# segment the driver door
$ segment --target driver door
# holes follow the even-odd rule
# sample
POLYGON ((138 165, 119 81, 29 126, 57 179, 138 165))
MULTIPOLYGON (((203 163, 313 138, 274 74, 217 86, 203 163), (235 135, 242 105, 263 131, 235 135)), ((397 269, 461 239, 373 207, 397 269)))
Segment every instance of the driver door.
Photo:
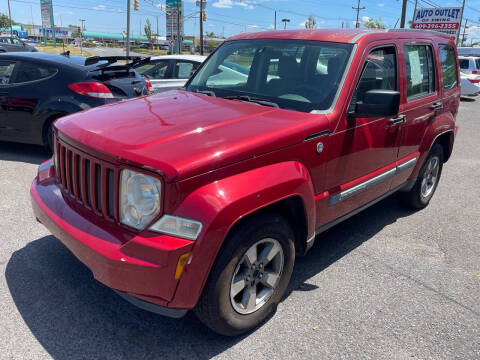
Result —
POLYGON ((348 112, 354 111, 356 102, 363 100, 364 95, 367 91, 380 89, 391 90, 398 90, 398 47, 396 43, 382 44, 377 43, 365 51, 363 65, 347 111, 339 120, 337 127, 330 136, 329 143, 329 156, 330 160, 327 165, 326 184, 330 197, 328 203, 328 209, 318 209, 319 216, 318 223, 324 224, 349 213, 356 209, 388 192, 395 167, 397 157, 399 138, 399 125, 393 123, 390 117, 378 117, 362 118, 349 116, 348 112))

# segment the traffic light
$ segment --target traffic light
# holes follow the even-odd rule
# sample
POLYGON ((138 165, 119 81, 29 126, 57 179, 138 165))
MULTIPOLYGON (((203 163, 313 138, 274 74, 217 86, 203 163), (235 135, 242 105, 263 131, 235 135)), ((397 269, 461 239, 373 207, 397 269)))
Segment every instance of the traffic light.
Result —
POLYGON ((77 30, 80 35, 81 32, 81 27, 79 26, 77 26, 77 30))
POLYGON ((202 20, 205 22, 207 20, 207 16, 205 11, 204 10, 202 20))
POLYGON ((139 0, 134 0, 134 11, 138 11, 139 9, 139 0))

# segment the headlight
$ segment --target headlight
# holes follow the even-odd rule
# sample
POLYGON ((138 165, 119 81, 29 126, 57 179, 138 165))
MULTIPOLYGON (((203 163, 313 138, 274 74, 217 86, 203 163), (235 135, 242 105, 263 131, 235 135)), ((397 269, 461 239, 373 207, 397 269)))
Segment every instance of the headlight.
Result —
POLYGON ((160 212, 161 182, 156 178, 131 170, 122 170, 120 178, 120 222, 126 225, 134 228, 140 230, 144 229, 160 212))

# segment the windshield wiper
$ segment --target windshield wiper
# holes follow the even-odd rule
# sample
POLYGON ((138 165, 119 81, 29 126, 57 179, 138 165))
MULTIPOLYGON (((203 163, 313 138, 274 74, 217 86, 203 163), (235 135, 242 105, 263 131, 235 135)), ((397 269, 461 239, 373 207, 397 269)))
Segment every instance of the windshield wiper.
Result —
POLYGON ((278 104, 261 98, 253 97, 246 95, 234 95, 230 96, 227 96, 223 98, 233 100, 238 100, 255 103, 261 105, 269 106, 272 107, 279 108, 278 104))
POLYGON ((216 95, 213 91, 209 90, 194 90, 194 92, 207 95, 212 97, 216 97, 216 95))

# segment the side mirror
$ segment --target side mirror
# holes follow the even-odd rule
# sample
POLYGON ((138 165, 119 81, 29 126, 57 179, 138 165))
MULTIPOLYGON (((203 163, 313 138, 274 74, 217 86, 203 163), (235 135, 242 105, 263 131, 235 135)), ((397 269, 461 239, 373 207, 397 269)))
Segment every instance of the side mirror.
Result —
POLYGON ((363 100, 356 103, 354 112, 350 114, 354 117, 362 117, 366 118, 373 117, 381 117, 394 116, 398 114, 400 99, 400 92, 391 90, 377 89, 379 90, 370 90, 366 92, 363 100))

